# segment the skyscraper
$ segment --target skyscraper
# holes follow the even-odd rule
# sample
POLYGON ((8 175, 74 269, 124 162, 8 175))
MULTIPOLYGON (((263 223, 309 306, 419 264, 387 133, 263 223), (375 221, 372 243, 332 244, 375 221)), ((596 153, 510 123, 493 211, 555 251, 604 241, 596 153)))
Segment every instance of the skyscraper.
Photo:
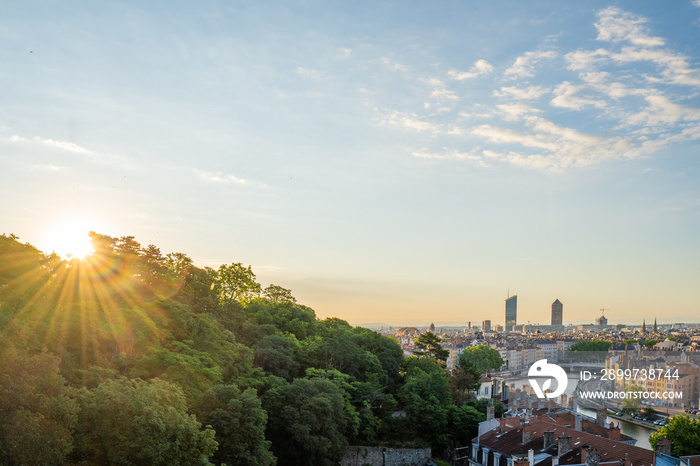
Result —
POLYGON ((563 305, 557 298, 553 304, 552 303, 551 310, 551 326, 559 326, 563 325, 563 305))
POLYGON ((514 326, 517 324, 517 295, 514 295, 505 300, 505 331, 513 331, 514 326))
POLYGON ((491 320, 483 320, 482 325, 482 331, 486 332, 491 331, 491 320))

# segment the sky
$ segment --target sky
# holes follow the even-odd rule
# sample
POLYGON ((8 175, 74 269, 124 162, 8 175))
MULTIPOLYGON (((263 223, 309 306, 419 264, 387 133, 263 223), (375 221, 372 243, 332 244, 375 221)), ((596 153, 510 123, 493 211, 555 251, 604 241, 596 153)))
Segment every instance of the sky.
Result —
POLYGON ((13 234, 43 250, 55 248, 56 230, 67 224, 113 236, 133 235, 142 245, 155 244, 164 252, 185 252, 202 268, 237 262, 251 265, 263 288, 272 283, 291 289, 298 301, 314 309, 320 318, 335 316, 357 324, 417 325, 490 321, 503 325, 505 297, 518 294, 518 322, 548 324, 553 300, 564 303, 564 322, 591 323, 603 310, 611 323, 698 322, 700 314, 700 63, 700 0, 590 2, 530 1, 376 1, 364 2, 310 1, 256 2, 226 1, 59 2, 0 2, 0 233, 13 234))

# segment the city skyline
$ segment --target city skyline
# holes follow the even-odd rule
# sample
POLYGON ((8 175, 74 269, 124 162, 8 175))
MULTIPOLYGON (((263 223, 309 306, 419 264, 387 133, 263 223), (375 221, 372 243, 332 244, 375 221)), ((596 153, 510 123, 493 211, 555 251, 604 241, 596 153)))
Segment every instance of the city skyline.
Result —
POLYGON ((700 277, 700 40, 700 2, 598 1, 569 4, 544 0, 490 4, 400 2, 227 4, 208 0, 165 8, 153 2, 89 4, 69 0, 60 4, 2 3, 0 121, 0 230, 50 253, 91 230, 114 237, 132 235, 142 244, 189 255, 199 267, 236 263, 250 265, 262 285, 284 286, 321 318, 335 316, 353 323, 392 322, 414 325, 436 317, 441 321, 503 324, 503 298, 518 293, 517 323, 548 323, 553 300, 566 302, 565 322, 593 322, 602 307, 613 324, 659 317, 659 323, 692 322, 700 312, 696 290, 700 277))

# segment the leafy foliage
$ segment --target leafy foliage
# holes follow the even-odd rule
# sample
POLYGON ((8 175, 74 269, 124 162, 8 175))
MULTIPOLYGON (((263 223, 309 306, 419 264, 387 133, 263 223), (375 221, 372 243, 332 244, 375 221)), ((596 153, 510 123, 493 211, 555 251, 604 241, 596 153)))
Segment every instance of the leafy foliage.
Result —
POLYGON ((588 341, 580 341, 576 343, 569 347, 568 351, 574 352, 589 351, 596 351, 607 352, 612 344, 612 342, 603 340, 592 340, 588 341))
POLYGON ((78 460, 94 464, 148 464, 159 465, 182 464, 210 464, 207 460, 218 446, 214 439, 215 431, 209 427, 202 429, 194 415, 187 413, 186 401, 181 389, 174 385, 158 379, 146 381, 121 378, 104 381, 94 390, 81 392, 80 436, 74 457, 78 460))
POLYGON ((250 267, 237 262, 214 269, 197 267, 184 253, 162 253, 156 245, 141 246, 133 236, 112 237, 91 232, 94 253, 85 260, 62 261, 56 254, 47 256, 28 244, 21 244, 15 236, 0 236, 0 420, 0 464, 222 464, 235 465, 336 464, 348 445, 429 444, 437 451, 469 438, 486 409, 468 395, 457 371, 449 377, 443 366, 448 353, 434 334, 424 334, 417 342, 420 355, 405 358, 398 342, 336 318, 318 320, 313 310, 296 302, 291 290, 272 284, 263 290, 250 267))
POLYGON ((667 439, 672 442, 671 453, 673 456, 700 455, 700 420, 691 418, 688 416, 678 415, 672 417, 670 421, 667 425, 660 428, 649 437, 650 444, 655 451, 658 443, 661 439, 667 439))
POLYGON ((446 366, 446 362, 449 355, 449 351, 442 348, 440 344, 441 339, 439 338, 431 332, 425 332, 415 339, 414 338, 414 343, 417 349, 412 352, 419 357, 426 357, 436 359, 444 367, 446 366))

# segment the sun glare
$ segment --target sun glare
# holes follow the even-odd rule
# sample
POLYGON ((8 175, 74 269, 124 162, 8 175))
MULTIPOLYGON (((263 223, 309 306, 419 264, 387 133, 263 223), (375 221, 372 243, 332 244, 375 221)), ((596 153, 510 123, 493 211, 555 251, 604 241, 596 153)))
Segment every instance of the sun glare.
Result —
POLYGON ((88 233, 91 230, 87 226, 78 222, 66 221, 53 226, 46 234, 43 242, 43 251, 48 254, 55 251, 62 259, 83 259, 92 252, 92 247, 88 233))

